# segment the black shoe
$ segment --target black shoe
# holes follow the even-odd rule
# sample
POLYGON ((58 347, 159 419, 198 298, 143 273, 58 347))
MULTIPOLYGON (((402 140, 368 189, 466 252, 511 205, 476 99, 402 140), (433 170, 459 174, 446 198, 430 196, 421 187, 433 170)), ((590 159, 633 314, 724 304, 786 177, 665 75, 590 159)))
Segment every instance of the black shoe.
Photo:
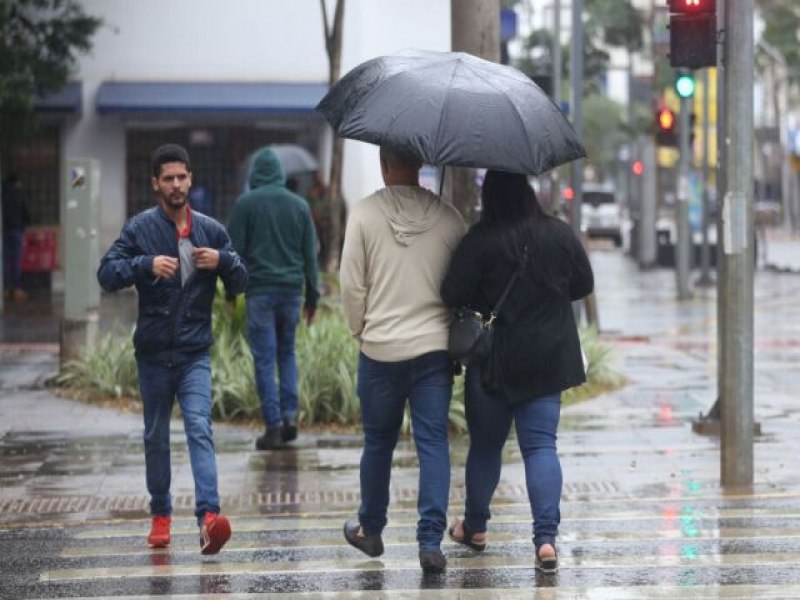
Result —
POLYGON ((347 521, 344 525, 344 536, 348 543, 371 557, 376 557, 382 555, 384 551, 382 539, 380 535, 359 535, 362 531, 361 526, 358 520, 355 519, 347 521))
POLYGON ((298 432, 298 427, 296 419, 287 419, 289 418, 283 420, 282 437, 282 441, 285 443, 293 441, 297 438, 298 432))
POLYGON ((281 448, 283 445, 282 435, 283 436, 281 427, 274 427, 268 429, 264 435, 257 438, 255 444, 257 450, 275 450, 281 448))
POLYGON ((424 573, 431 574, 442 573, 446 567, 446 558, 439 548, 434 550, 419 550, 419 557, 420 565, 424 573))

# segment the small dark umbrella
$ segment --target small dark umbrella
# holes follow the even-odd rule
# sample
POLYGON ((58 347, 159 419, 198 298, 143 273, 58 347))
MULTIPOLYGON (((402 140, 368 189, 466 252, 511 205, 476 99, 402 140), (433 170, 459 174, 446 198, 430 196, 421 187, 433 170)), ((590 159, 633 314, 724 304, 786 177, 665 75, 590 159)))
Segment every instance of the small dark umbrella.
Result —
POLYGON ((284 172, 287 176, 298 173, 318 171, 319 166, 317 160, 308 150, 301 146, 294 144, 274 144, 268 147, 275 153, 283 168, 284 172))
POLYGON ((386 144, 412 153, 428 164, 474 167, 537 175, 557 166, 585 156, 586 152, 571 125, 557 106, 531 79, 516 69, 488 61, 463 53, 409 50, 393 55, 378 57, 358 65, 332 87, 317 107, 340 136, 380 145, 386 144))

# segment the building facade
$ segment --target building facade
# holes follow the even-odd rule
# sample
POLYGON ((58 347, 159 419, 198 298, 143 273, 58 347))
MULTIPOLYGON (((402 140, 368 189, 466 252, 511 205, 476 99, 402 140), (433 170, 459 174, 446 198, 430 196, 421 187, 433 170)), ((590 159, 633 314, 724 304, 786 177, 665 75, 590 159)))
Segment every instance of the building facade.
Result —
MULTIPOLYGON (((328 89, 328 62, 325 47, 322 11, 318 0, 172 0, 81 0, 86 12, 104 19, 89 55, 82 56, 74 80, 62 92, 38 103, 42 126, 34 137, 5 149, 3 171, 18 171, 31 197, 34 225, 58 227, 65 207, 64 170, 70 158, 96 158, 100 167, 100 202, 99 245, 105 249, 113 240, 128 217, 153 203, 148 157, 154 148, 169 141, 184 144, 192 156, 195 187, 201 188, 213 216, 224 222, 242 188, 243 166, 249 154, 263 145, 282 143, 301 144, 320 160, 322 179, 327 179, 331 137, 330 129, 314 108, 328 89)), ((347 0, 344 19, 342 73, 369 58, 412 47, 439 50, 450 50, 450 0, 347 0)), ((376 148, 348 140, 345 147, 343 190, 347 202, 353 202, 382 185, 376 148)), ((333 13, 333 0, 327 0, 329 16, 333 13)))

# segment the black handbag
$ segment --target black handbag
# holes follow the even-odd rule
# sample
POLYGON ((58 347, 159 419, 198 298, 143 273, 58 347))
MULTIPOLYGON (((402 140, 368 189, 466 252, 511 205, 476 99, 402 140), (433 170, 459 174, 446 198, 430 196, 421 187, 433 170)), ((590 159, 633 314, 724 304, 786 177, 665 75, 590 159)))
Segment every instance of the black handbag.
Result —
POLYGON ((500 309, 520 274, 526 262, 527 252, 527 247, 522 260, 508 282, 505 289, 488 317, 470 307, 458 307, 452 311, 448 340, 448 350, 450 358, 462 364, 469 364, 484 361, 491 353, 493 327, 500 309))

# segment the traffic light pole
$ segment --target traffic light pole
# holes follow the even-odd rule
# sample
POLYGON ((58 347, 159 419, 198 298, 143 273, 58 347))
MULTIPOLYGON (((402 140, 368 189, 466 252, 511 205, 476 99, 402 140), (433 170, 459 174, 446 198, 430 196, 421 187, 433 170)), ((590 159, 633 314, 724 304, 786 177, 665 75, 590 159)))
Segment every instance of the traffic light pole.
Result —
POLYGON ((753 29, 753 0, 742 0, 738 2, 725 3, 723 57, 725 68, 724 98, 725 102, 724 135, 724 174, 726 183, 722 209, 721 247, 718 288, 718 320, 720 347, 718 384, 721 404, 721 484, 727 487, 747 486, 753 483, 754 467, 753 439, 754 419, 753 386, 753 276, 755 255, 754 249, 753 204, 753 80, 754 56, 753 29))
POLYGON ((710 274, 711 259, 709 238, 710 206, 708 190, 709 170, 708 166, 709 154, 709 137, 710 133, 709 120, 709 109, 710 101, 708 69, 703 69, 702 82, 703 95, 702 122, 702 227, 701 268, 701 274, 696 283, 697 285, 707 287, 714 284, 714 280, 710 274))
POLYGON ((677 292, 678 300, 684 300, 691 298, 691 292, 689 286, 689 277, 691 244, 689 224, 689 176, 690 154, 690 99, 685 97, 680 99, 679 126, 679 140, 680 156, 675 211, 677 238, 675 246, 675 259, 677 292))

